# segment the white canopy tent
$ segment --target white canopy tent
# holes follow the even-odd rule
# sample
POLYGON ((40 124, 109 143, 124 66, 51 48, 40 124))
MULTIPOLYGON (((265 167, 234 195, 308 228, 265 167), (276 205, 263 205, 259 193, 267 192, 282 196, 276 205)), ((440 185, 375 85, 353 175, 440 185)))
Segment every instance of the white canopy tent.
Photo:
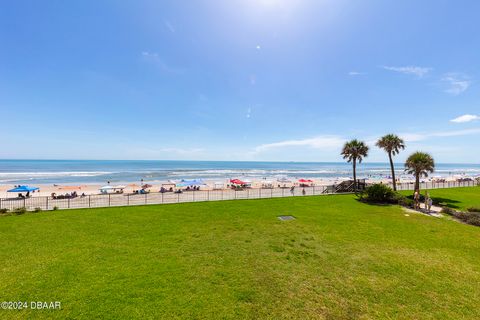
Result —
POLYGON ((112 186, 106 185, 108 186, 104 186, 99 189, 100 193, 104 194, 119 193, 123 193, 123 190, 127 187, 122 185, 116 186, 112 186))
POLYGON ((213 187, 214 190, 220 190, 225 189, 225 183, 223 182, 214 182, 213 187))

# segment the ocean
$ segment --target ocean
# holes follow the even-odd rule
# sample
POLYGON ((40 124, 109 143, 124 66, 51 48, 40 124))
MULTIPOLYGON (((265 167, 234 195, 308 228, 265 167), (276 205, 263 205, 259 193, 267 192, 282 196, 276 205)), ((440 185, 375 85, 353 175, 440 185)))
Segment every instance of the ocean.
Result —
MULTIPOLYGON (((294 178, 319 178, 330 179, 351 177, 351 164, 343 162, 252 162, 218 161, 197 161, 103 160, 0 160, 0 184, 66 184, 118 182, 138 182, 142 179, 147 182, 187 179, 193 178, 222 181, 229 178, 248 178, 252 179, 273 178, 283 176, 294 178)), ((437 164, 436 171, 432 176, 438 176, 447 177, 453 175, 480 176, 480 164, 437 164)), ((358 166, 358 177, 375 179, 388 177, 390 172, 388 163, 363 163, 358 166)), ((403 164, 396 164, 399 178, 403 173, 403 164)))

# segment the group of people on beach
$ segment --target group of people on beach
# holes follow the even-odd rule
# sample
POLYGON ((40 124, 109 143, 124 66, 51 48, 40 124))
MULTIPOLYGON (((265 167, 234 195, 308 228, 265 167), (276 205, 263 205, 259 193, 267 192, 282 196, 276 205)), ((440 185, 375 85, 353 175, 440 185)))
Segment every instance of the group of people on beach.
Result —
MULTIPOLYGON (((430 196, 429 192, 427 191, 425 196, 424 199, 424 208, 426 213, 430 213, 431 212, 431 208, 433 204, 433 200, 430 196)), ((416 190, 414 194, 414 209, 417 210, 421 210, 420 205, 421 207, 421 196, 419 190, 416 190)))
POLYGON ((71 199, 79 197, 86 197, 86 194, 84 193, 83 192, 80 196, 76 191, 72 191, 74 192, 57 195, 56 193, 51 193, 52 200, 53 199, 71 199))

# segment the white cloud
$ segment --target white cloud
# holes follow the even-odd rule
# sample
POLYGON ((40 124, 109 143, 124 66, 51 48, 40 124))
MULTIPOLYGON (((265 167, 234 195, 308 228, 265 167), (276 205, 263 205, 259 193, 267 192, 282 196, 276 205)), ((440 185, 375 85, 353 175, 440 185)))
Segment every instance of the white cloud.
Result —
POLYGON ((447 137, 462 136, 467 135, 480 134, 480 128, 474 128, 470 129, 451 131, 447 131, 427 133, 405 133, 398 135, 401 137, 407 142, 414 142, 426 140, 431 138, 442 137, 447 137))
POLYGON ((251 117, 251 115, 252 109, 250 108, 247 109, 246 117, 247 119, 251 117))
POLYGON ((453 131, 439 132, 430 134, 431 137, 449 137, 458 136, 471 135, 480 133, 480 128, 472 128, 474 129, 469 129, 453 131))
MULTIPOLYGON (((329 153, 339 151, 348 138, 336 135, 323 135, 317 137, 293 140, 286 140, 277 142, 258 145, 251 152, 247 152, 248 156, 254 159, 261 153, 267 154, 272 151, 282 149, 286 149, 294 147, 300 147, 323 150, 329 153)), ((407 144, 407 148, 420 146, 419 142, 424 141, 441 138, 471 135, 480 135, 480 127, 471 129, 448 131, 428 132, 424 133, 420 132, 402 133, 398 134, 407 144)), ((367 145, 373 147, 378 139, 380 137, 364 137, 360 136, 359 139, 366 141, 367 145)), ((452 150, 456 145, 448 145, 445 150, 452 150)), ((375 149, 372 149, 372 153, 375 157, 375 149)), ((431 147, 429 142, 428 146, 431 147)))
POLYGON ((350 76, 354 76, 365 75, 365 73, 363 72, 351 71, 347 74, 350 76))
POLYGON ((424 134, 412 133, 404 133, 399 135, 405 142, 413 142, 425 140, 428 137, 424 134))
POLYGON ((154 59, 159 57, 157 53, 146 51, 144 51, 141 53, 143 57, 150 58, 154 58, 154 59))
POLYGON ((471 80, 470 82, 469 77, 463 74, 455 73, 449 73, 442 75, 444 76, 440 79, 444 82, 448 84, 448 88, 444 91, 453 95, 458 95, 462 93, 467 90, 470 86, 471 84, 471 80))
POLYGON ((431 68, 422 67, 416 66, 407 66, 403 67, 387 66, 383 66, 383 69, 400 73, 407 74, 411 74, 416 76, 420 78, 422 77, 432 70, 431 68))
POLYGON ((289 147, 293 147, 300 146, 313 148, 317 149, 341 147, 345 142, 345 139, 341 137, 332 135, 327 135, 325 136, 320 136, 312 138, 303 139, 297 140, 287 140, 273 143, 265 144, 260 145, 255 148, 255 152, 261 152, 269 150, 289 147))
POLYGON ((464 123, 473 121, 478 120, 480 120, 480 116, 476 115, 467 114, 460 116, 449 121, 456 123, 464 123))

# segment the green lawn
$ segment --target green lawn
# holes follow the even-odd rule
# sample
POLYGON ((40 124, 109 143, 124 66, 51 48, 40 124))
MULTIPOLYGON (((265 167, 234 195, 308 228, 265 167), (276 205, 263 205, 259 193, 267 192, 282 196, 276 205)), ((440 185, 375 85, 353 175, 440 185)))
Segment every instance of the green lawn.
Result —
MULTIPOLYGON (((447 206, 456 209, 461 210, 465 210, 469 207, 480 207, 480 185, 475 187, 452 188, 446 189, 436 189, 428 190, 433 200, 437 203, 439 203, 443 206, 447 206)), ((402 191, 403 194, 410 195, 414 192, 410 191, 402 191)), ((424 196, 425 190, 420 191, 424 196)))
POLYGON ((0 318, 104 318, 119 319, 123 318, 256 319, 479 319, 480 275, 480 228, 417 214, 406 215, 398 206, 373 206, 357 202, 352 195, 213 202, 151 206, 44 212, 14 216, 0 217, 0 234, 2 245, 0 252, 0 301, 62 301, 61 311, 0 310, 0 318), (287 214, 297 217, 296 221, 278 221, 277 216, 287 214))

